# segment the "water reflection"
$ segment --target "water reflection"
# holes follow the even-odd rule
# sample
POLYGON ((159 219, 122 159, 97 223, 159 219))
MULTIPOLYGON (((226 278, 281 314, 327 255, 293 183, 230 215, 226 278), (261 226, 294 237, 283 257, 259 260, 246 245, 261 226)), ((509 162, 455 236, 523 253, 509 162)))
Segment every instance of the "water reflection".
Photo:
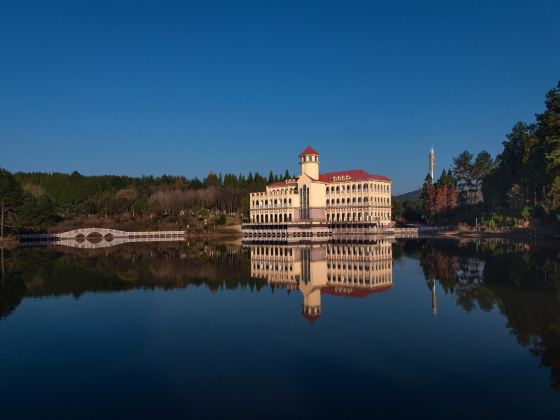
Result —
POLYGON ((486 312, 496 309, 507 319, 507 327, 520 345, 528 348, 531 353, 540 358, 542 365, 551 369, 551 386, 560 391, 560 253, 557 247, 539 246, 499 241, 475 242, 435 241, 422 240, 400 244, 400 255, 407 255, 418 259, 428 286, 434 290, 437 282, 445 293, 453 297, 458 307, 469 313, 479 309, 486 312))
POLYGON ((311 322, 315 322, 322 313, 321 294, 354 297, 365 297, 370 294, 387 290, 392 286, 392 246, 390 240, 380 240, 372 243, 359 244, 335 243, 323 245, 250 245, 251 265, 251 276, 258 278, 265 278, 270 285, 279 286, 288 290, 300 290, 303 299, 302 314, 311 322))
POLYGON ((96 292, 116 292, 136 289, 151 290, 158 289, 169 290, 205 286, 213 292, 223 289, 251 288, 257 290, 267 285, 265 281, 250 277, 248 251, 234 244, 174 242, 176 243, 145 244, 130 244, 108 250, 71 249, 63 247, 31 248, 21 248, 5 250, 4 266, 5 274, 0 285, 0 317, 7 317, 25 297, 45 297, 71 295, 78 297, 85 293, 96 292))
MULTIPOLYGON (((465 313, 496 310, 507 320, 506 326, 521 346, 526 347, 550 371, 552 387, 560 391, 560 256, 557 248, 498 242, 463 242, 428 240, 391 241, 385 239, 374 242, 354 243, 331 243, 324 245, 252 245, 244 247, 234 243, 193 243, 129 244, 114 248, 100 250, 49 248, 1 250, 0 317, 9 317, 24 299, 69 295, 77 297, 89 292, 112 292, 136 289, 180 289, 190 287, 205 287, 215 293, 228 289, 259 291, 264 288, 280 288, 301 293, 303 315, 310 321, 316 321, 324 311, 331 310, 322 306, 322 295, 363 297, 390 289, 394 282, 406 286, 405 280, 420 281, 432 300, 432 312, 439 317, 451 318, 448 306, 445 312, 437 309, 443 300, 455 302, 455 309, 465 313), (408 278, 394 278, 393 271, 400 260, 412 262, 415 268, 408 278)), ((253 299, 267 299, 264 295, 253 299)), ((393 291, 383 296, 394 295, 393 291)))

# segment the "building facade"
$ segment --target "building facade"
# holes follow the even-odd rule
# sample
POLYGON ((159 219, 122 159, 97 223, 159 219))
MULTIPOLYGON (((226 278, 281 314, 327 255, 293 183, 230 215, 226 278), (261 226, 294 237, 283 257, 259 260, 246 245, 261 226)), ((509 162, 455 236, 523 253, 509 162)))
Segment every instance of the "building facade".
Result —
POLYGON ((321 174, 319 170, 319 153, 309 146, 299 155, 300 173, 298 177, 269 185, 264 192, 251 193, 250 198, 250 224, 271 226, 297 224, 319 224, 327 226, 356 225, 374 227, 386 227, 391 225, 391 180, 385 176, 370 174, 363 170, 340 171, 321 174))
POLYGON ((274 245, 262 244, 250 246, 251 260, 251 277, 266 278, 269 284, 289 290, 299 290, 302 295, 302 314, 310 321, 316 320, 322 313, 321 296, 326 294, 346 297, 363 298, 375 293, 387 290, 392 287, 392 244, 390 240, 382 239, 368 243, 330 243, 324 246, 293 246, 281 244, 274 245))

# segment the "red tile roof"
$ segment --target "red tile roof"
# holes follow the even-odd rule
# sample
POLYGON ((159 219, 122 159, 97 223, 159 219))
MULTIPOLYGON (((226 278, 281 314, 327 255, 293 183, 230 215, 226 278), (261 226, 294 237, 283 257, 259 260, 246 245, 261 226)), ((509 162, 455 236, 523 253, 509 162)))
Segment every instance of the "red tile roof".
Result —
POLYGON ((348 287, 343 286, 328 286, 321 289, 321 294, 340 296, 362 298, 368 296, 368 295, 386 291, 392 287, 392 285, 383 286, 374 288, 349 288, 348 292, 342 291, 348 287))
POLYGON ((315 315, 304 313, 303 316, 311 323, 312 323, 316 322, 319 318, 320 314, 315 314, 315 315))
POLYGON ((315 155, 319 156, 319 153, 315 150, 309 146, 306 149, 299 154, 300 158, 301 156, 310 155, 315 155))
POLYGON ((320 173, 319 180, 326 183, 338 182, 353 181, 371 180, 386 181, 391 182, 390 178, 380 175, 370 174, 363 170, 359 169, 359 170, 338 171, 321 174, 320 173))
POLYGON ((269 187, 284 187, 295 186, 297 185, 297 181, 299 178, 298 176, 298 178, 290 179, 269 184, 269 187))
MULTIPOLYGON (((331 172, 322 174, 319 175, 319 181, 326 183, 330 183, 352 181, 364 181, 371 180, 391 182, 390 178, 380 175, 372 174, 360 169, 358 170, 352 170, 331 172)), ((296 185, 298 178, 287 180, 290 182, 283 181, 277 182, 269 185, 269 187, 286 187, 296 185)))

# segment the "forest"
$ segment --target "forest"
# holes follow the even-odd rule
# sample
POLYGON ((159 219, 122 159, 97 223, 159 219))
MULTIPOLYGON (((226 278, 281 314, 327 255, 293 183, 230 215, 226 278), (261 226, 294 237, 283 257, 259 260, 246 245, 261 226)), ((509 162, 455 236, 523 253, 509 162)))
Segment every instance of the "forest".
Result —
POLYGON ((71 174, 34 172, 30 173, 18 172, 13 174, 0 168, 0 211, 2 235, 6 232, 35 232, 48 230, 54 226, 61 229, 95 224, 126 229, 142 229, 157 225, 161 227, 173 225, 198 229, 207 229, 232 224, 237 224, 248 211, 250 192, 263 190, 268 183, 276 182, 291 177, 287 170, 282 176, 271 173, 266 177, 258 173, 243 175, 210 173, 203 179, 164 175, 159 177, 97 176, 84 176, 75 171, 71 174))
POLYGON ((436 225, 463 223, 473 225, 477 223, 489 228, 525 226, 532 224, 557 226, 560 219, 560 81, 556 87, 547 92, 545 100, 545 110, 537 115, 534 123, 517 122, 502 143, 503 151, 493 158, 486 150, 481 151, 475 156, 467 149, 454 158, 452 168, 444 170, 437 181, 427 175, 418 200, 394 203, 394 215, 405 222, 423 222, 436 225))

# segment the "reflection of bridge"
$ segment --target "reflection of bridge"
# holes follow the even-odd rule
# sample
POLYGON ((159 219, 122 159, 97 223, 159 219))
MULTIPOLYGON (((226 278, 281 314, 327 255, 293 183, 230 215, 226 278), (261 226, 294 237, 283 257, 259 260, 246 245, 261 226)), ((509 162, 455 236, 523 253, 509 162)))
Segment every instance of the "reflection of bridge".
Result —
POLYGON ((85 229, 78 229, 61 233, 35 234, 19 235, 20 245, 27 246, 60 245, 78 248, 85 248, 90 249, 110 247, 126 243, 141 242, 153 242, 176 241, 183 240, 185 231, 162 231, 140 232, 127 232, 113 229, 99 228, 87 228, 85 229))

